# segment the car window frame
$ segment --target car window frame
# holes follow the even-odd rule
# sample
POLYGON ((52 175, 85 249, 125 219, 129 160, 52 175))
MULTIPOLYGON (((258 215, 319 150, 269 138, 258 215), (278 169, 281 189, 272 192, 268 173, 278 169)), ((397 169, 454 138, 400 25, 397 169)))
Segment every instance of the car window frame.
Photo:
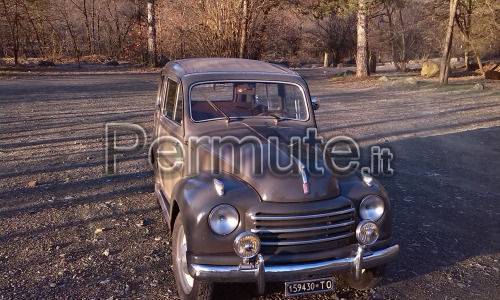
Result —
MULTIPOLYGON (((227 79, 224 80, 209 80, 193 82, 189 87, 187 101, 188 99, 187 107, 189 110, 189 117, 191 122, 198 123, 220 120, 226 120, 226 117, 221 117, 202 120, 194 120, 192 115, 191 104, 191 91, 194 86, 204 84, 225 83, 229 82, 234 83, 242 82, 243 83, 251 81, 257 83, 275 84, 279 84, 292 85, 298 87, 302 94, 305 102, 304 105, 307 113, 307 117, 303 120, 298 119, 294 118, 286 118, 287 120, 301 122, 309 122, 311 119, 311 112, 308 105, 307 101, 309 101, 306 91, 308 89, 301 84, 294 82, 275 80, 262 80, 240 79, 235 80, 227 79)), ((253 117, 256 119, 264 119, 264 117, 253 117)), ((247 117, 250 119, 250 116, 247 117)))
POLYGON ((164 87, 165 85, 163 96, 163 103, 161 104, 162 116, 171 121, 177 125, 182 125, 183 115, 183 109, 182 88, 181 83, 168 75, 164 80, 164 87), (171 82, 177 85, 174 98, 174 103, 172 109, 171 116, 169 116, 167 108, 168 102, 168 94, 171 82), (176 117, 178 112, 181 119, 178 121, 176 117), (180 107, 180 111, 178 111, 179 105, 180 107))

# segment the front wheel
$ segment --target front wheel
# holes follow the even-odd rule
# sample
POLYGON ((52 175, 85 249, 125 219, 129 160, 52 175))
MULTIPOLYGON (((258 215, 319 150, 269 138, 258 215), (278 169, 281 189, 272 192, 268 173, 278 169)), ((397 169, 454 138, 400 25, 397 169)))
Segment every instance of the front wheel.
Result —
POLYGON ((173 270, 177 287, 178 293, 181 299, 185 300, 204 299, 211 299, 213 288, 213 283, 196 280, 188 272, 186 255, 187 249, 187 243, 181 214, 179 213, 174 224, 172 235, 172 250, 173 270))

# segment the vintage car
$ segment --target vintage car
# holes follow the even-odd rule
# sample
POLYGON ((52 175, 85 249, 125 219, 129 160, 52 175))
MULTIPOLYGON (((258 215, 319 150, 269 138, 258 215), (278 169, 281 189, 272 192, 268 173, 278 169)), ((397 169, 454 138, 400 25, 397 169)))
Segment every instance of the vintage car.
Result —
POLYGON ((369 175, 355 171, 338 173, 323 140, 316 133, 316 123, 313 111, 319 107, 318 101, 311 99, 306 82, 296 73, 281 66, 255 60, 216 58, 201 58, 171 61, 162 69, 154 117, 154 128, 150 159, 154 169, 155 193, 171 230, 173 271, 180 299, 210 298, 214 282, 256 282, 256 292, 263 294, 266 282, 283 282, 286 296, 311 293, 335 291, 336 280, 344 280, 353 287, 359 289, 371 288, 380 278, 384 266, 398 255, 399 247, 392 242, 391 206, 386 192, 379 182, 369 175))

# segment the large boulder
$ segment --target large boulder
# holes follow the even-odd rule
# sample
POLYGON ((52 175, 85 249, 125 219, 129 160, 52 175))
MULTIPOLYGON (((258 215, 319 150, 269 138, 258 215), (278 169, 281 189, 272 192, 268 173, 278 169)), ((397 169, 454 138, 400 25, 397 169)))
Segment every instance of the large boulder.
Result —
POLYGON ((439 75, 439 71, 440 71, 438 64, 432 61, 427 61, 423 63, 421 71, 421 76, 430 77, 435 77, 439 75))
POLYGON ((498 80, 500 80, 500 72, 492 70, 489 70, 485 72, 485 79, 498 80))

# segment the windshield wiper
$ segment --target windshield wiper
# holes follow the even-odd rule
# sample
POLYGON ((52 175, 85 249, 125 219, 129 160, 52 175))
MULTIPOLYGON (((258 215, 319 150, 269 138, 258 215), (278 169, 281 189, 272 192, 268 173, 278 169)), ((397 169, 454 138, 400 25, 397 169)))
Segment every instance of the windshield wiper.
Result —
POLYGON ((224 112, 219 108, 210 100, 207 98, 205 98, 205 101, 208 102, 211 107, 216 111, 218 111, 223 114, 227 121, 228 122, 230 121, 231 117, 230 117, 224 112))

